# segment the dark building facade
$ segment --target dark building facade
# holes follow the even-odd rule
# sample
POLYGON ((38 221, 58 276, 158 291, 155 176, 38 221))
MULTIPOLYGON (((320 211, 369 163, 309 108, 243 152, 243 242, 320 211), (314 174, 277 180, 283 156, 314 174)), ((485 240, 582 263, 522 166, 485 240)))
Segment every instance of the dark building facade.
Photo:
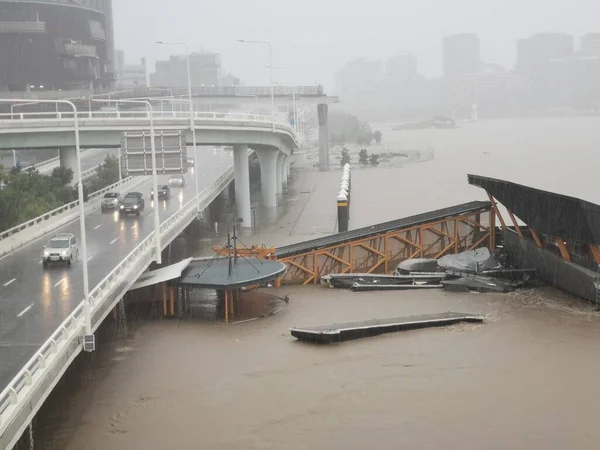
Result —
POLYGON ((0 90, 18 91, 41 90, 62 90, 100 88, 109 88, 113 80, 111 64, 112 57, 110 37, 107 31, 107 18, 103 12, 84 7, 76 0, 47 0, 43 2, 30 0, 16 1, 0 0, 0 90))
POLYGON ((478 35, 466 33, 449 36, 443 39, 443 66, 445 78, 453 78, 465 74, 470 74, 479 72, 481 67, 480 46, 478 35))

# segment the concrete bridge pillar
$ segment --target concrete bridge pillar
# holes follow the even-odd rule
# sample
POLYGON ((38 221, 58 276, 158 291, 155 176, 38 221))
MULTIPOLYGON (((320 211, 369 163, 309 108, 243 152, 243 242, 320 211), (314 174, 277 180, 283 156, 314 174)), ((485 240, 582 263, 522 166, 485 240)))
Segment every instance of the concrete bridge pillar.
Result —
POLYGON ((283 193, 283 168, 284 164, 285 154, 281 152, 279 152, 277 158, 277 193, 279 198, 283 193))
POLYGON ((319 126, 319 171, 328 171, 330 168, 329 158, 328 139, 328 104, 318 104, 317 107, 319 126))
POLYGON ((277 194, 278 190, 277 185, 277 163, 279 151, 278 149, 260 149, 255 151, 258 157, 260 163, 261 177, 261 188, 263 204, 266 208, 277 208, 277 194))
POLYGON ((283 166, 282 168, 283 184, 285 188, 284 190, 287 192, 288 177, 289 171, 289 163, 290 157, 286 155, 284 158, 283 166))
POLYGON ((80 176, 77 166, 77 156, 75 147, 60 148, 59 154, 60 166, 69 169, 73 170, 73 183, 75 184, 79 182, 80 176))
POLYGON ((234 176, 236 212, 237 218, 242 220, 240 226, 246 228, 252 227, 251 212, 250 194, 249 171, 248 149, 246 145, 234 146, 233 156, 234 154, 234 176))

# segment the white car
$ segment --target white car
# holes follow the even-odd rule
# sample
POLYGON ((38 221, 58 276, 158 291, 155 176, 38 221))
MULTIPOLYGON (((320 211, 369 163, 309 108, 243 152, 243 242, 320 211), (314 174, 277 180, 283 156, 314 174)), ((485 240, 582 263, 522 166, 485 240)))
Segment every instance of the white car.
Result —
POLYGON ((67 267, 70 267, 75 259, 79 256, 79 249, 76 237, 70 233, 66 233, 64 234, 58 234, 51 238, 43 249, 42 259, 43 269, 47 268, 50 263, 66 263, 67 267))
POLYGON ((171 175, 168 181, 169 186, 184 187, 185 183, 185 179, 184 179, 183 175, 177 175, 171 175))
POLYGON ((101 211, 104 212, 108 210, 118 210, 122 199, 120 194, 116 192, 109 192, 104 195, 101 201, 101 211))

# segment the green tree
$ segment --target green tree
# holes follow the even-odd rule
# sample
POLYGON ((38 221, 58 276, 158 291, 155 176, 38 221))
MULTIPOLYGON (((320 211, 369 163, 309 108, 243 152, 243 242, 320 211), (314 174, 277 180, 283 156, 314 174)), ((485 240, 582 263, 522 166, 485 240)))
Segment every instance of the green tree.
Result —
POLYGON ((88 185, 89 191, 94 192, 102 189, 117 182, 119 178, 118 157, 109 154, 105 159, 103 163, 96 168, 96 174, 89 180, 88 185))
POLYGON ((359 153, 359 160, 360 164, 364 165, 368 165, 369 163, 369 158, 368 153, 366 149, 361 149, 359 153))
POLYGON ((342 145, 346 143, 356 143, 360 145, 369 144, 372 142, 372 132, 370 126, 366 123, 361 121, 355 116, 351 114, 339 112, 331 112, 329 115, 329 133, 331 142, 337 144, 342 145))
POLYGON ((376 143, 379 144, 380 144, 382 139, 382 135, 381 131, 378 130, 373 132, 373 137, 376 143))

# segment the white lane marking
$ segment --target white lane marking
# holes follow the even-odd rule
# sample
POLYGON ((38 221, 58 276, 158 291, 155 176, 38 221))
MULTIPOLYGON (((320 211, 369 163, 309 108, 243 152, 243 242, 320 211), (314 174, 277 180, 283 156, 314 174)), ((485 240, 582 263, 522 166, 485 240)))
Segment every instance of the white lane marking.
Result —
POLYGON ((15 280, 16 282, 16 278, 14 278, 8 281, 9 282, 4 283, 4 287, 6 287, 13 283, 15 280))
POLYGON ((110 242, 111 245, 115 243, 118 239, 118 237, 116 238, 111 241, 110 242))
POLYGON ((94 256, 90 256, 89 258, 88 256, 87 262, 89 262, 93 257, 94 256))
POLYGON ((54 287, 57 287, 66 280, 66 278, 62 278, 62 279, 58 281, 58 282, 54 284, 54 287))
POLYGON ((34 303, 31 303, 30 305, 20 312, 17 316, 19 318, 29 311, 32 307, 33 307, 34 303))
POLYGON ((42 261, 40 260, 39 259, 38 264, 42 264, 42 261))
POLYGON ((100 229, 99 228, 103 225, 99 224, 101 225, 97 225, 95 228, 94 226, 94 230, 100 229))

